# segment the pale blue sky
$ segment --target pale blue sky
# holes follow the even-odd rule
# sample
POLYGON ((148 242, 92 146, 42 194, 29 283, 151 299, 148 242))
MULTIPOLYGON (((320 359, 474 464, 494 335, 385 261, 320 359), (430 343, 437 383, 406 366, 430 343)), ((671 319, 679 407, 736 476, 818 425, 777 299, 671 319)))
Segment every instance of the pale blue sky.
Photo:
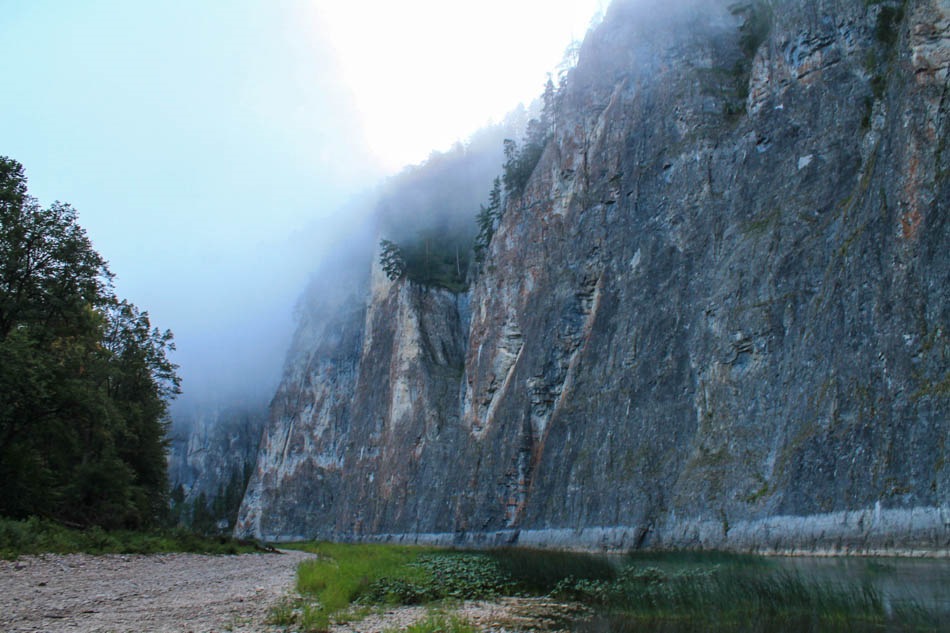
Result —
POLYGON ((0 153, 24 163, 32 192, 45 205, 59 198, 78 208, 80 221, 117 276, 117 292, 151 313, 155 323, 176 333, 186 390, 248 390, 248 383, 275 382, 289 335, 292 305, 326 243, 335 241, 350 219, 341 206, 358 190, 373 186, 385 172, 467 136, 480 125, 537 94, 572 37, 581 37, 601 0, 460 3, 405 0, 394 13, 389 2, 334 2, 314 0, 0 0, 0 153))
POLYGON ((186 389, 227 387, 249 365, 279 366, 291 318, 291 306, 313 263, 291 237, 343 202, 358 184, 378 177, 367 157, 346 89, 338 83, 332 57, 312 34, 295 23, 293 2, 275 12, 276 3, 247 0, 132 2, 127 1, 4 0, 0 24, 0 73, 6 86, 0 94, 0 153, 17 159, 26 167, 31 192, 45 205, 59 198, 75 206, 97 249, 110 261, 119 293, 151 312, 153 321, 176 332, 186 389))

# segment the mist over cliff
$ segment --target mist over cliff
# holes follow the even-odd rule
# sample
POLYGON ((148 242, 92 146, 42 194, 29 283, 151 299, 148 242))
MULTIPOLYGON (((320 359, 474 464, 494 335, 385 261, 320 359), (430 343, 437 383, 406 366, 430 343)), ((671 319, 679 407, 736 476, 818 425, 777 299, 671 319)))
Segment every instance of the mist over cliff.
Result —
POLYGON ((438 178, 438 160, 407 175, 379 199, 376 233, 313 277, 235 531, 272 540, 319 538, 608 547, 682 546, 853 551, 946 547, 950 542, 950 472, 947 468, 950 364, 950 241, 946 153, 950 7, 943 1, 676 2, 661 10, 629 0, 616 2, 580 50, 578 63, 551 96, 549 109, 503 157, 494 149, 502 200, 491 203, 492 171, 479 168, 465 186, 454 180, 463 164, 491 165, 479 144, 445 157, 446 173, 438 178), (431 244, 453 244, 466 231, 485 240, 484 252, 453 280, 410 274, 410 266, 380 265, 379 238, 394 240, 404 261, 420 245, 430 267, 431 244), (483 205, 485 229, 446 220, 483 205), (415 214, 431 207, 451 207, 452 212, 415 214))

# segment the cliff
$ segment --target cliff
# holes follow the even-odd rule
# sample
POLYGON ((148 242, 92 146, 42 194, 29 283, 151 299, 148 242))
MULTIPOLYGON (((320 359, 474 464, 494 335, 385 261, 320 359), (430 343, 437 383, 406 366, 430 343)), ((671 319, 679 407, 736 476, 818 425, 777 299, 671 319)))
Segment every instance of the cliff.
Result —
POLYGON ((327 301, 305 318, 291 351, 236 531, 268 539, 320 538, 606 547, 727 547, 741 549, 866 551, 950 547, 950 471, 947 467, 950 408, 950 253, 947 130, 950 6, 946 0, 895 2, 808 0, 801 2, 681 2, 660 13, 633 2, 617 2, 582 47, 579 62, 558 94, 554 131, 523 192, 509 197, 473 287, 463 295, 387 278, 376 265, 339 300, 327 301))
POLYGON ((169 435, 167 462, 172 494, 172 516, 178 522, 202 531, 227 531, 234 528, 238 507, 242 500, 249 476, 255 465, 259 442, 267 417, 267 406, 262 404, 250 404, 242 406, 206 406, 180 407, 175 413, 169 435))

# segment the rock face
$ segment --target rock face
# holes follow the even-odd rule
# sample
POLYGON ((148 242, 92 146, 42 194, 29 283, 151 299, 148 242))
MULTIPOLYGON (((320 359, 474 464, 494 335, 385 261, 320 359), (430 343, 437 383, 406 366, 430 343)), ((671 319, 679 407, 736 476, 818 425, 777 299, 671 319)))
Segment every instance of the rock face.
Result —
POLYGON ((344 301, 330 302, 300 328, 271 417, 236 532, 274 540, 321 537, 627 548, 676 546, 859 551, 950 547, 950 302, 948 103, 950 92, 950 4, 946 0, 768 2, 680 2, 661 13, 634 2, 618 2, 587 40, 559 100, 554 133, 522 196, 510 197, 480 274, 466 296, 385 279, 377 267, 344 301))
POLYGON ((201 523, 217 523, 222 530, 234 527, 234 514, 243 495, 248 473, 255 463, 262 430, 267 418, 267 408, 259 403, 225 408, 216 406, 194 407, 177 412, 171 429, 168 456, 169 481, 174 492, 172 496, 173 512, 182 523, 201 529, 209 529, 213 526, 201 523))

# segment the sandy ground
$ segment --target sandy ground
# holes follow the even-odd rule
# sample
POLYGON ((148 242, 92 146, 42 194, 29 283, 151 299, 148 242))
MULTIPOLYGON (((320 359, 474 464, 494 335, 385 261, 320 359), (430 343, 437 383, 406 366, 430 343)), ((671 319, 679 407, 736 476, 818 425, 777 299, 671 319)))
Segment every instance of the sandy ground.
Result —
POLYGON ((270 630, 264 623, 270 605, 292 591, 297 563, 309 555, 298 552, 286 552, 281 554, 252 554, 236 556, 212 556, 185 554, 134 556, 45 555, 0 562, 0 630, 5 633, 48 632, 103 633, 146 632, 203 633, 227 631, 246 633, 270 630))

